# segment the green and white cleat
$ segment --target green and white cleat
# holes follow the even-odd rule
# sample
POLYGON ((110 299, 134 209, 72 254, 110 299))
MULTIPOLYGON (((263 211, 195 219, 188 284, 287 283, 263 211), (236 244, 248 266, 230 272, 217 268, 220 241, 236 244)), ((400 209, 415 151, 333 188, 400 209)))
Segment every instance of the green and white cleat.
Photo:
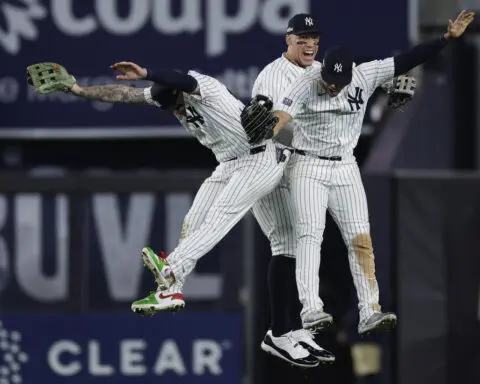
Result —
POLYGON ((182 293, 177 292, 169 294, 161 291, 157 291, 155 292, 151 292, 150 295, 143 299, 134 302, 131 307, 132 311, 138 314, 143 315, 153 315, 159 312, 165 311, 176 312, 183 309, 185 305, 184 297, 182 293))
POLYGON ((149 247, 142 248, 142 255, 143 261, 146 267, 151 271, 154 276, 160 290, 167 290, 175 283, 176 279, 164 253, 162 252, 160 257, 149 247))

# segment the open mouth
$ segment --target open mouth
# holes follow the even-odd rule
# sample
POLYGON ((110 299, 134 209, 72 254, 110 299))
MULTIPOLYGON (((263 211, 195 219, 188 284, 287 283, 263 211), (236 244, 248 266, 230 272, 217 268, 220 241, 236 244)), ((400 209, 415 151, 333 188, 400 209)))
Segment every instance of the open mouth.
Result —
POLYGON ((314 55, 314 50, 306 50, 302 52, 303 56, 307 58, 313 59, 314 55))

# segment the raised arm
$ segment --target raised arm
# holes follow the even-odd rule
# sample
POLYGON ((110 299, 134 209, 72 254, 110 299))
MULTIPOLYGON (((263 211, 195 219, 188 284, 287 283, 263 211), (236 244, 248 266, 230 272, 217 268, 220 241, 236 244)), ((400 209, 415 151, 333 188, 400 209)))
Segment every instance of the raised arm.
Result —
MULTIPOLYGON (((368 86, 367 92, 369 97, 373 93, 376 88, 398 76, 406 73, 415 67, 434 57, 444 48, 445 48, 450 40, 460 37, 474 18, 474 13, 470 12, 462 11, 454 22, 449 20, 447 31, 441 38, 417 45, 408 50, 393 57, 390 57, 383 60, 373 60, 358 65, 358 69, 364 77, 368 86)), ((409 85, 405 83, 402 85, 409 85)))
POLYGON ((148 105, 144 95, 144 88, 138 88, 129 86, 112 84, 88 86, 81 86, 75 83, 71 89, 71 93, 79 97, 106 102, 112 103, 141 104, 148 105))
POLYGON ((47 94, 55 92, 69 92, 79 97, 106 102, 113 103, 148 104, 144 94, 144 88, 139 88, 116 84, 99 85, 89 86, 82 86, 78 84, 74 76, 69 73, 64 67, 56 63, 50 62, 36 63, 27 67, 27 80, 35 89, 39 94, 47 94))
POLYGON ((198 87, 198 82, 194 77, 184 73, 169 69, 159 69, 153 70, 144 68, 133 62, 122 61, 111 65, 111 68, 122 73, 123 74, 117 76, 117 80, 149 80, 168 88, 174 88, 187 93, 194 93, 198 87))
MULTIPOLYGON (((155 71, 146 69, 133 62, 122 61, 111 65, 111 68, 122 73, 116 76, 117 80, 126 80, 130 81, 141 80, 148 80, 153 82, 166 88, 175 89, 189 93, 194 93, 198 88, 198 82, 194 77, 174 70, 160 69, 155 71)), ((77 84, 72 87, 71 92, 78 96, 101 101, 117 103, 146 104, 152 104, 146 101, 144 88, 138 88, 121 85, 104 85, 98 86, 82 87, 77 84)))
POLYGON ((394 56, 395 71, 394 76, 403 74, 432 58, 447 46, 448 42, 461 36, 465 31, 468 26, 474 19, 475 13, 463 10, 454 21, 450 20, 448 22, 447 31, 441 38, 417 45, 405 52, 398 55, 394 56))

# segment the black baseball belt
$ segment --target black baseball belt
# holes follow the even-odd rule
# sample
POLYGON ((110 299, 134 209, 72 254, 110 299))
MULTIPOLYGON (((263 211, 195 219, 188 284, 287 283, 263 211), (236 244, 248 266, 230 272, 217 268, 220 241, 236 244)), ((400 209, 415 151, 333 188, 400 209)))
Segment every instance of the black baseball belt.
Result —
MULTIPOLYGON (((255 147, 250 149, 249 154, 252 155, 258 154, 264 152, 265 152, 267 146, 266 145, 262 145, 262 146, 255 147)), ((225 161, 227 162, 232 161, 238 159, 238 157, 234 157, 227 160, 225 161)))
POLYGON ((302 150, 295 149, 294 152, 295 153, 304 156, 308 156, 324 160, 337 161, 341 161, 343 157, 339 156, 319 156, 314 154, 308 153, 302 150))

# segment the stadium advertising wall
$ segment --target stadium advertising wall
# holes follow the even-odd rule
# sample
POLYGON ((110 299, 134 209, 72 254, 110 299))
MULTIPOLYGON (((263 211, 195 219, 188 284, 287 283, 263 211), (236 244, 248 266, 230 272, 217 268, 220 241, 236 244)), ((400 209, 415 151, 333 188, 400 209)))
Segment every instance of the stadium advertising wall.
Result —
POLYGON ((141 318, 133 314, 68 316, 64 315, 31 315, 3 316, 0 325, 0 347, 3 357, 0 363, 0 383, 7 384, 39 382, 44 383, 85 383, 97 379, 105 383, 148 383, 152 382, 171 383, 224 383, 239 384, 241 377, 241 327, 240 316, 233 314, 191 313, 165 314, 161 316, 141 318))
POLYGON ((142 1, 124 0, 1 0, 0 5, 0 60, 2 68, 0 76, 0 136, 32 135, 35 131, 36 137, 65 135, 69 136, 86 135, 146 134, 169 136, 181 136, 185 133, 172 118, 146 106, 144 112, 133 106, 118 106, 81 99, 65 94, 37 95, 25 81, 25 67, 35 62, 52 61, 61 63, 75 75, 80 84, 87 85, 115 82, 115 74, 108 68, 112 63, 122 60, 134 61, 148 67, 168 67, 182 70, 195 69, 219 78, 242 100, 249 99, 252 84, 258 73, 267 63, 280 56, 285 47, 284 37, 287 21, 293 14, 306 11, 317 16, 324 31, 320 55, 326 47, 336 44, 344 44, 354 48, 356 54, 382 58, 407 46, 407 2, 358 2, 354 1, 324 2, 309 0, 149 0, 142 1), (87 131, 87 127, 95 127, 95 132, 87 131))

